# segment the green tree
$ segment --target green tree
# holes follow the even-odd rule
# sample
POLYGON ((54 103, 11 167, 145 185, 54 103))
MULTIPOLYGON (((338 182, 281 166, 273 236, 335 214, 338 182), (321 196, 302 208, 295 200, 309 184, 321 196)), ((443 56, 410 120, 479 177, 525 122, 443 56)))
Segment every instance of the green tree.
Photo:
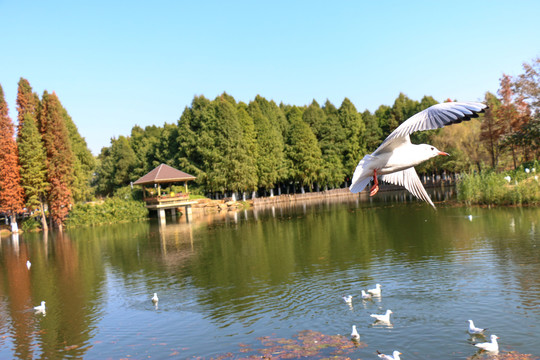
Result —
POLYGON ((130 182, 138 179, 133 170, 137 164, 137 158, 129 143, 129 139, 124 136, 118 136, 120 137, 111 139, 111 146, 102 148, 100 155, 97 157, 100 163, 96 172, 96 187, 99 194, 106 195, 111 195, 119 188, 130 184, 130 182))
POLYGON ((286 170, 285 165, 284 144, 282 135, 280 129, 272 124, 269 118, 266 117, 261 110, 258 102, 252 101, 248 106, 248 112, 253 120, 256 131, 257 146, 260 150, 258 154, 257 163, 258 172, 257 173, 259 181, 258 188, 272 189, 277 183, 285 178, 286 170))
POLYGON ((239 103, 237 106, 237 115, 242 131, 242 136, 241 147, 246 156, 240 165, 243 176, 243 190, 252 191, 257 190, 258 177, 257 172, 257 165, 256 161, 259 156, 259 149, 257 145, 256 132, 254 122, 248 112, 248 106, 244 103, 239 103))
POLYGON ((382 136, 382 131, 377 120, 376 116, 369 111, 370 110, 365 110, 362 114, 362 118, 365 124, 366 128, 362 141, 366 146, 366 151, 369 153, 373 152, 380 145, 382 136))
POLYGON ((286 152, 291 164, 290 175, 295 181, 299 182, 302 186, 306 185, 311 187, 318 178, 322 163, 322 154, 317 142, 316 138, 308 124, 302 120, 302 114, 301 110, 293 106, 287 114, 288 120, 290 125, 287 140, 286 152))
POLYGON ((361 158, 366 152, 366 144, 361 142, 364 137, 365 129, 365 125, 360 115, 352 103, 348 98, 345 98, 342 103, 338 111, 338 116, 341 124, 344 130, 345 138, 345 150, 343 154, 343 162, 346 173, 352 175, 357 165, 361 158))
POLYGON ((340 185, 346 176, 342 161, 342 154, 344 150, 344 146, 345 134, 337 115, 337 109, 327 101, 325 108, 333 107, 334 115, 327 115, 324 109, 320 108, 318 103, 314 100, 306 109, 303 114, 303 120, 308 123, 317 139, 322 156, 321 169, 317 181, 322 185, 336 187, 340 185))
POLYGON ((38 130, 36 120, 31 112, 27 112, 24 116, 23 124, 17 140, 19 153, 19 157, 21 180, 25 195, 25 205, 29 211, 39 210, 42 223, 42 229, 46 232, 48 228, 43 205, 45 201, 49 185, 47 182, 47 169, 46 164, 47 158, 40 134, 38 130))
POLYGON ((90 200, 94 196, 91 186, 92 177, 96 167, 96 161, 92 153, 88 148, 86 141, 79 133, 77 128, 71 117, 68 113, 66 109, 62 107, 61 112, 65 125, 67 129, 70 142, 70 146, 73 153, 73 181, 71 185, 71 190, 74 202, 81 202, 90 200))

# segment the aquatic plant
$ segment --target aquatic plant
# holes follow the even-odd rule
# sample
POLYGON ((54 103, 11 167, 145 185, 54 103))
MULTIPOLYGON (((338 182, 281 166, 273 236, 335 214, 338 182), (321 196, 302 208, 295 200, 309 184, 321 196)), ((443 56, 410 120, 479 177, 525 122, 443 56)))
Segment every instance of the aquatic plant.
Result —
POLYGON ((258 338, 263 347, 259 349, 255 349, 245 344, 240 344, 239 354, 229 353, 220 355, 211 359, 259 359, 263 358, 270 359, 288 359, 309 357, 311 359, 350 359, 349 354, 353 353, 356 349, 366 347, 365 343, 359 342, 342 335, 327 335, 320 332, 309 330, 304 330, 295 335, 291 339, 266 336, 258 338))

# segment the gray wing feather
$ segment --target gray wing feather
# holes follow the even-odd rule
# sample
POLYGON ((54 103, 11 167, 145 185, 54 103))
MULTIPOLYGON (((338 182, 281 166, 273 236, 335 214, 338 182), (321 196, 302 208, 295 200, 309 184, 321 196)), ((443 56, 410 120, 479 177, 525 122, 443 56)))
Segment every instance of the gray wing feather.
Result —
POLYGON ((381 176, 381 180, 392 184, 402 186, 415 196, 418 198, 427 202, 434 208, 435 207, 431 199, 424 188, 413 166, 412 167, 401 171, 381 176))
POLYGON ((412 133, 418 131, 432 130, 464 121, 469 120, 476 117, 488 107, 485 104, 477 102, 448 102, 434 105, 416 114, 404 122, 393 131, 383 142, 373 154, 381 153, 381 150, 397 139, 407 137, 412 133))

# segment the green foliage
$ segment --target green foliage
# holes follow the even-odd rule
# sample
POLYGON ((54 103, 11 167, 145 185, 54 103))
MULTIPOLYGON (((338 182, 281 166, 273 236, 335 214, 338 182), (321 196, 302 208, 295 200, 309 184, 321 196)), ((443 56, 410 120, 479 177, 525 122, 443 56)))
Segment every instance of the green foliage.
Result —
POLYGON ((540 204, 540 182, 537 173, 540 163, 537 161, 522 165, 515 170, 502 173, 498 173, 491 171, 466 175, 458 182, 458 200, 462 201, 468 204, 503 205, 540 204), (510 181, 506 181, 505 177, 509 177, 510 181), (528 174, 525 169, 529 170, 528 174))
POLYGON ((140 221, 148 218, 148 211, 143 202, 118 197, 106 198, 102 203, 79 203, 75 205, 66 220, 66 227, 71 228, 81 226, 91 226, 127 222, 140 221))
POLYGON ((73 181, 71 185, 71 190, 74 202, 87 201, 93 197, 93 190, 91 187, 91 181, 96 165, 96 160, 89 149, 85 140, 79 133, 77 128, 71 117, 62 106, 62 115, 68 132, 70 143, 74 158, 73 169, 73 181))
POLYGON ((294 180, 298 181, 303 185, 312 185, 317 179, 321 168, 322 160, 322 155, 315 136, 307 123, 302 120, 302 114, 300 109, 294 107, 287 113, 290 125, 287 140, 287 156, 290 160, 291 165, 290 170, 290 175, 294 180))
POLYGON ((96 188, 98 193, 104 195, 113 193, 117 189, 128 184, 138 178, 134 174, 134 170, 137 164, 137 158, 133 150, 127 137, 121 136, 117 139, 111 139, 111 147, 103 148, 100 155, 98 156, 99 164, 95 181, 96 188))
POLYGON ((44 149, 34 116, 30 112, 24 115, 24 120, 17 139, 18 145, 21 180, 25 193, 25 204, 28 210, 33 210, 39 208, 45 198, 48 185, 46 178, 47 174, 45 149, 44 149))
POLYGON ((40 229, 41 229, 41 222, 37 221, 34 217, 30 217, 22 221, 21 225, 21 229, 25 232, 36 231, 40 229))

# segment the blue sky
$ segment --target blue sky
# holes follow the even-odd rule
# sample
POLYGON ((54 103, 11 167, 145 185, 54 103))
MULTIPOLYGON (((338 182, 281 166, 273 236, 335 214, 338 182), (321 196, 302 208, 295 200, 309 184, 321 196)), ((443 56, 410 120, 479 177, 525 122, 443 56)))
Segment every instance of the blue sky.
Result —
POLYGON ((540 1, 493 1, 271 1, 55 1, 0 0, 0 83, 4 90, 12 119, 16 121, 16 94, 19 77, 26 78, 38 94, 55 91, 95 155, 115 137, 129 134, 133 126, 161 125, 176 122, 195 95, 203 95, 212 99, 225 91, 239 101, 249 102, 258 94, 273 101, 297 105, 309 104, 314 99, 322 104, 328 99, 338 107, 346 96, 353 102, 359 111, 374 110, 381 104, 391 105, 401 91, 416 101, 429 94, 439 101, 449 98, 466 101, 481 100, 486 91, 497 92, 501 74, 517 75, 522 72, 522 64, 540 56, 540 1))

